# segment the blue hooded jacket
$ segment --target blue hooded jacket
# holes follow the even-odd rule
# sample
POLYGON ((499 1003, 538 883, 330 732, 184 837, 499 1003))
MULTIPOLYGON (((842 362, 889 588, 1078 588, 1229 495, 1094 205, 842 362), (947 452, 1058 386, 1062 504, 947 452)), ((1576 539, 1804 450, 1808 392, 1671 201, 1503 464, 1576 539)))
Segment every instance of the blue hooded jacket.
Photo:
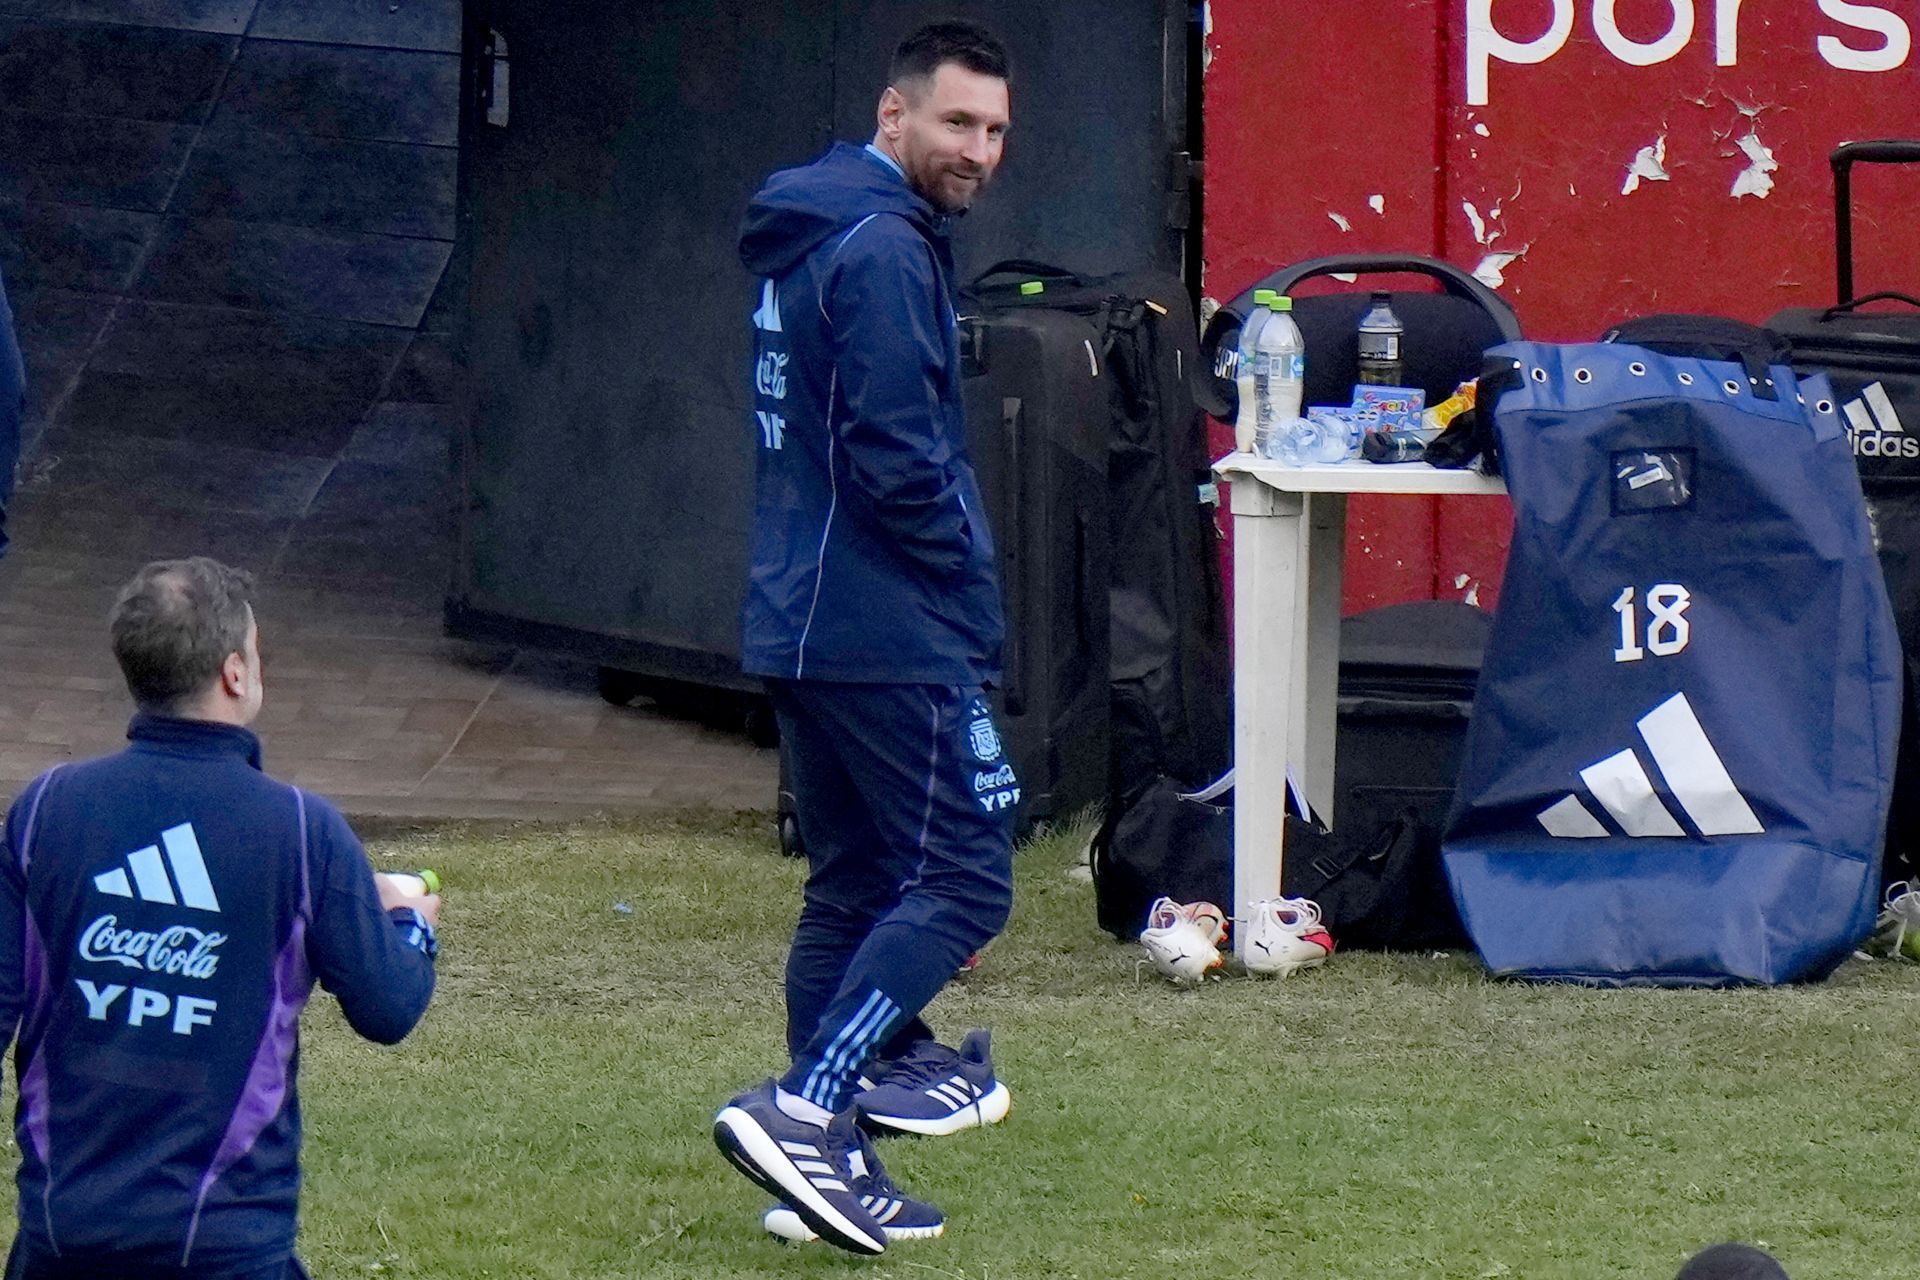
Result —
POLYGON ((740 237, 741 260, 761 281, 756 328, 757 504, 743 622, 743 668, 753 674, 828 681, 979 685, 997 677, 1004 626, 991 536, 966 445, 947 218, 916 194, 887 160, 858 146, 840 143, 814 164, 775 173, 751 202, 740 237))
POLYGON ((108 1274, 251 1275, 292 1255, 299 1172, 298 1020, 315 981, 335 994, 352 1028, 382 1044, 400 1040, 425 1012, 435 975, 410 912, 383 910, 366 855, 333 805, 261 773, 259 741, 245 728, 140 713, 129 726, 130 747, 110 757, 57 768, 30 785, 13 804, 0 839, 0 1039, 16 1036, 19 1234, 33 1251, 108 1274))

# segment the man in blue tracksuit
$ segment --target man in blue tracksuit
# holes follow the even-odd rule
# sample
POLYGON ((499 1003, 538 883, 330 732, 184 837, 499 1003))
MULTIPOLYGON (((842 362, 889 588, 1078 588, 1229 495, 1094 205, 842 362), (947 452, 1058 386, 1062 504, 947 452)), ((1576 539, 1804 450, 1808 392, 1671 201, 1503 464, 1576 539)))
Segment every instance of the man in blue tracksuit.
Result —
POLYGON ((741 233, 741 260, 757 278, 755 387, 759 479, 743 637, 743 667, 769 681, 811 870, 786 975, 791 1063, 783 1076, 738 1096, 716 1116, 716 1141, 736 1166, 788 1206, 767 1215, 770 1231, 818 1235, 853 1252, 880 1253, 888 1240, 940 1234, 943 1215, 892 1186, 855 1124, 856 1085, 868 1065, 884 1060, 898 1068, 857 1099, 860 1119, 876 1126, 939 1134, 1004 1116, 1007 1090, 994 1079, 982 1032, 956 1052, 938 1044, 918 1014, 964 961, 1004 927, 1011 903, 1011 818, 1019 794, 981 688, 997 675, 1003 627, 993 545, 966 446, 949 230, 997 166, 1009 121, 1008 60, 999 41, 973 23, 942 22, 913 33, 895 53, 871 145, 839 144, 813 164, 773 174, 751 204, 741 233))
POLYGON ((350 1024, 367 1039, 393 1044, 418 1022, 432 994, 436 897, 407 898, 375 874, 345 821, 328 802, 265 776, 251 723, 263 697, 258 642, 246 576, 206 558, 147 565, 121 593, 110 622, 115 653, 138 707, 122 753, 55 769, 32 783, 10 808, 0 846, 0 1024, 16 1039, 19 1222, 6 1280, 123 1280, 133 1277, 275 1280, 305 1276, 294 1256, 301 1128, 296 1082, 299 1016, 315 981, 336 995, 350 1024))
POLYGON ((13 490, 21 439, 21 426, 24 410, 25 370, 4 285, 4 280, 0 278, 0 559, 4 558, 8 550, 7 513, 13 490))

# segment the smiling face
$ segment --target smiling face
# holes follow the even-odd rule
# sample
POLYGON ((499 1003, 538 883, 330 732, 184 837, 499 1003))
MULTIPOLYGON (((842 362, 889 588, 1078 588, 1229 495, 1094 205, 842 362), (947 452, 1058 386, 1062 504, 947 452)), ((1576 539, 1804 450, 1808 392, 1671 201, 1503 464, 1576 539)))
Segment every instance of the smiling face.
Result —
POLYGON ((1010 118, 1010 98, 1007 80, 976 72, 954 62, 944 62, 929 76, 887 88, 879 103, 877 144, 898 162, 913 189, 941 211, 950 213, 968 209, 1000 163, 1010 118))

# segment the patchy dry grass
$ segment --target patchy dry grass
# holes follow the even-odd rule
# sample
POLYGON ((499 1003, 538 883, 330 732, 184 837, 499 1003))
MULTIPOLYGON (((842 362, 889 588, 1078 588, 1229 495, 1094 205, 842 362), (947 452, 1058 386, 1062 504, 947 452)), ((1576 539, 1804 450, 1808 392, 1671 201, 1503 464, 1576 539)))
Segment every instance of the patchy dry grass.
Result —
POLYGON ((944 993, 930 1015, 945 1030, 990 1023, 1016 1109, 996 1130, 883 1147, 896 1179, 947 1209, 950 1234, 866 1262, 819 1246, 796 1250, 761 1235, 762 1197, 716 1156, 707 1125, 720 1101, 779 1065, 781 971, 800 870, 777 856, 764 819, 696 819, 556 828, 459 828, 385 836, 373 845, 381 866, 436 866, 448 879, 441 992, 423 1028, 397 1051, 358 1043, 324 997, 310 1012, 302 1066, 309 1141, 302 1249, 318 1277, 725 1277, 851 1274, 965 1280, 1197 1276, 1667 1279, 1696 1246, 1725 1237, 1767 1241, 1799 1280, 1909 1280, 1920 1175, 1912 1138, 1920 967, 1853 962, 1822 986, 1773 992, 1594 991, 1488 982, 1470 957, 1342 955, 1327 969, 1281 983, 1235 979, 1181 991, 1135 973, 1135 951, 1096 932, 1089 888, 1063 875, 1078 842, 1070 832, 1023 853, 1015 923, 973 976, 944 993))

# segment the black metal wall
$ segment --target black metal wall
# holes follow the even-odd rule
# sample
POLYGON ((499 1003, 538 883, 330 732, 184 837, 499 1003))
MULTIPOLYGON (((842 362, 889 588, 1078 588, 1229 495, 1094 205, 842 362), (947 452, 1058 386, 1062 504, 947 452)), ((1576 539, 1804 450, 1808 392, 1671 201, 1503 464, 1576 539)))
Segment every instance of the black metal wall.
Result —
POLYGON ((146 558, 203 551, 290 580, 411 603, 443 594, 450 562, 448 454, 452 311, 441 287, 454 233, 460 0, 0 0, 0 254, 30 375, 17 550, 89 556, 109 582, 146 558))
POLYGON ((869 0, 669 0, 639 6, 619 0, 467 0, 458 251, 473 273, 464 347, 473 400, 461 462, 464 511, 450 619, 458 629, 567 646, 613 666, 722 684, 737 682, 737 631, 752 483, 749 324, 753 287, 734 255, 734 237, 747 200, 769 171, 815 158, 835 139, 867 140, 891 46, 920 20, 955 11, 984 19, 1005 37, 1014 57, 1014 129, 1001 173, 959 234, 963 272, 1009 257, 1038 258, 1088 272, 1181 267, 1183 180, 1176 158, 1186 143, 1186 6, 1169 0, 993 0, 939 4, 869 0))

